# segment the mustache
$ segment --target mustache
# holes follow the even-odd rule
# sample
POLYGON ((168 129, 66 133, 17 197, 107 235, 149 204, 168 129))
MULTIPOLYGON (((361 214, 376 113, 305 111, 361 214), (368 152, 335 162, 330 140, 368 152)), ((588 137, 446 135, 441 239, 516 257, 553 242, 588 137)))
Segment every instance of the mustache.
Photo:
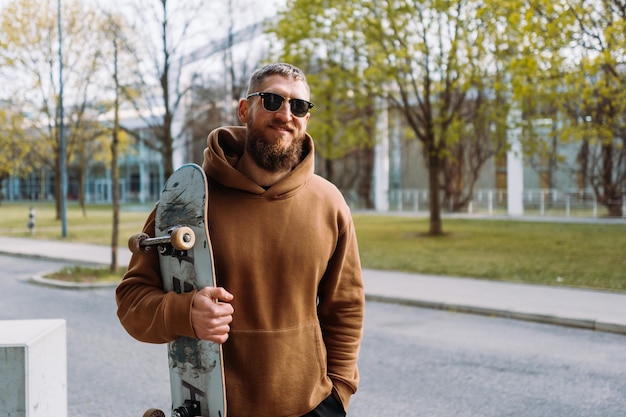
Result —
POLYGON ((281 121, 275 120, 268 122, 268 127, 273 128, 282 128, 292 132, 296 130, 295 126, 291 123, 285 123, 281 121))

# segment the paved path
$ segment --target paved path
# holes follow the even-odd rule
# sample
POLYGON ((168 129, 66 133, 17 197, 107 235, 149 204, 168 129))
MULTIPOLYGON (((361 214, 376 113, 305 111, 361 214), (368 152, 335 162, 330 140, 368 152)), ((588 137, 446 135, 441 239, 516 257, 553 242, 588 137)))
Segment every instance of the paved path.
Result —
MULTIPOLYGON (((619 293, 533 285, 463 278, 457 278, 373 270, 364 270, 365 291, 368 299, 406 304, 410 305, 526 320, 626 334, 626 293, 619 293)), ((0 253, 84 263, 108 265, 111 260, 111 249, 105 246, 24 238, 0 237, 0 253)), ((130 256, 128 249, 124 247, 118 250, 118 263, 122 265, 128 263, 130 256)))

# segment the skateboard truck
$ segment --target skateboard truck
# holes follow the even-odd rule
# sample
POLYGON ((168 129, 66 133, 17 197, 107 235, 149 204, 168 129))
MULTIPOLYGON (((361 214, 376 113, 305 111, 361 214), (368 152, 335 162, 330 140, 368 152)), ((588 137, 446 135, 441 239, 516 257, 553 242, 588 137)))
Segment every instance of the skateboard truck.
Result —
POLYGON ((186 400, 183 405, 173 410, 172 417, 193 417, 200 416, 200 402, 190 400, 186 400))
POLYGON ((167 252, 167 248, 170 244, 174 249, 182 251, 188 250, 192 248, 195 242, 195 235, 192 229, 186 226, 177 226, 170 229, 168 235, 157 237, 151 237, 145 233, 134 234, 129 238, 128 245, 129 248, 132 253, 140 253, 145 252, 154 246, 158 246, 161 253, 167 252))
MULTIPOLYGON (((185 402, 179 407, 173 410, 171 416, 174 417, 196 417, 200 416, 201 410, 200 406, 200 402, 196 401, 189 400, 185 400, 185 402)), ((155 408, 151 408, 146 411, 143 415, 143 417, 165 417, 165 413, 160 410, 155 408)))

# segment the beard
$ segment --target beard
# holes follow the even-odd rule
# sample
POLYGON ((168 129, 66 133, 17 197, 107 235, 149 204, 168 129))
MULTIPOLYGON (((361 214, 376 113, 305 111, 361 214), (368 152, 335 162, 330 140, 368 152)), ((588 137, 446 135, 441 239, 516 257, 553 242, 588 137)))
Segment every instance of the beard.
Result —
POLYGON ((254 127, 252 121, 249 121, 247 125, 246 142, 246 151, 252 158, 259 167, 269 172, 287 172, 292 170, 302 159, 304 152, 304 144, 305 135, 295 136, 289 146, 285 147, 278 141, 267 141, 262 130, 254 127))

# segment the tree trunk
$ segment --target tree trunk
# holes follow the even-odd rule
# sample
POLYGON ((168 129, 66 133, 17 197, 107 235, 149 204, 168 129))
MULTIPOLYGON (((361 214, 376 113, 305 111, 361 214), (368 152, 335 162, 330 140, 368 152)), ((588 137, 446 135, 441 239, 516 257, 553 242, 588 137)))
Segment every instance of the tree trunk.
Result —
POLYGON ((441 206, 439 192, 439 180, 441 165, 441 160, 437 153, 429 149, 428 156, 429 164, 428 168, 429 176, 429 192, 430 196, 429 200, 430 218, 429 235, 434 236, 442 235, 443 231, 441 217, 441 206))
POLYGON ((118 144, 119 140, 118 136, 119 128, 119 84, 118 73, 117 50, 117 44, 114 39, 114 77, 115 85, 114 122, 111 146, 111 152, 112 156, 111 163, 112 189, 112 202, 113 210, 111 246, 111 257, 110 272, 115 273, 118 263, 117 257, 119 232, 119 178, 118 155, 118 144))
POLYGON ((0 204, 1 206, 4 199, 3 192, 3 186, 5 179, 9 178, 9 176, 7 175, 1 175, 0 178, 0 204))
MULTIPOLYGON (((589 169, 589 141, 584 138, 577 156, 577 161, 579 165, 579 169, 578 188, 584 191, 587 187, 588 183, 589 169)), ((587 193, 583 192, 583 198, 586 199, 586 194, 587 193)))
POLYGON ((163 124, 161 133, 162 137, 162 150, 165 178, 169 178, 173 172, 173 148, 172 125, 173 117, 170 100, 170 85, 169 81, 170 59, 170 51, 168 45, 168 23, 167 0, 162 0, 163 12, 164 18, 162 22, 163 60, 163 71, 161 75, 160 82, 162 91, 162 95, 165 112, 163 119, 163 124))
POLYGON ((86 206, 86 199, 85 195, 86 187, 86 168, 81 167, 79 171, 79 187, 78 194, 79 202, 82 212, 83 217, 87 217, 86 206))
POLYGON ((370 209, 374 209, 374 203, 372 197, 372 179, 375 155, 373 148, 366 148, 359 151, 359 167, 358 194, 361 201, 363 201, 365 208, 370 209))
POLYGON ((173 160, 173 141, 171 131, 171 125, 167 127, 166 133, 166 137, 163 144, 165 148, 163 153, 164 159, 163 164, 164 170, 164 174, 166 179, 170 177, 174 171, 173 160))
POLYGON ((113 136, 111 147, 112 155, 111 165, 112 179, 112 200, 113 212, 111 246, 111 259, 110 270, 113 274, 117 270, 118 262, 117 258, 119 234, 119 179, 118 156, 118 109, 117 100, 116 98, 115 118, 113 136))

